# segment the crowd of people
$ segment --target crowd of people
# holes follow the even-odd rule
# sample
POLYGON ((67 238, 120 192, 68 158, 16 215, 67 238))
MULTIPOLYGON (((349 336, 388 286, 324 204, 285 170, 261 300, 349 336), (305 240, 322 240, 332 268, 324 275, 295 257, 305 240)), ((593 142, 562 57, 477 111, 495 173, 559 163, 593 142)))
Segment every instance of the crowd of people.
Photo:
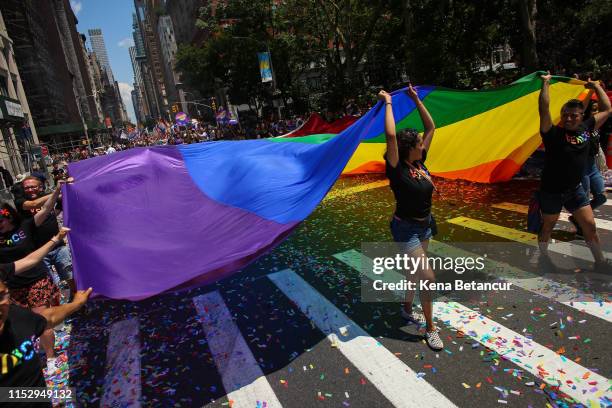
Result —
MULTIPOLYGON (((282 136, 302 126, 307 121, 308 116, 294 115, 289 118, 277 120, 271 118, 252 121, 246 120, 242 123, 218 123, 214 124, 197 122, 185 126, 173 125, 163 121, 150 128, 128 130, 118 130, 111 143, 93 148, 86 146, 74 147, 62 152, 56 152, 51 155, 52 163, 57 164, 63 169, 69 163, 137 147, 147 147, 161 145, 176 145, 223 140, 236 140, 259 139, 282 136)), ((320 114, 328 123, 346 116, 361 116, 372 108, 372 103, 358 105, 354 99, 348 99, 343 110, 335 111, 325 111, 320 114)))
POLYGON ((73 280, 71 253, 66 244, 65 239, 69 229, 61 227, 61 221, 58 217, 62 210, 60 197, 62 184, 71 183, 73 179, 59 180, 54 191, 46 191, 44 181, 34 176, 29 176, 16 184, 14 205, 4 201, 0 206, 0 346, 1 364, 0 387, 46 387, 43 367, 53 373, 62 362, 56 357, 54 328, 68 316, 83 307, 92 290, 77 291, 73 280), (62 285, 66 290, 60 292, 62 285))

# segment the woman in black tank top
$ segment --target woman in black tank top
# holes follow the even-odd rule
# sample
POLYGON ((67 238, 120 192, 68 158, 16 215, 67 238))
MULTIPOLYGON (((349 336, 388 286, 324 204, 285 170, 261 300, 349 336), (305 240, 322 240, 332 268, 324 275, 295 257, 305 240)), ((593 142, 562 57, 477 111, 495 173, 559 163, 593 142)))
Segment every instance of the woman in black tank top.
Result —
MULTIPOLYGON (((418 269, 407 276, 408 280, 417 281, 428 281, 432 283, 436 280, 433 271, 428 267, 426 254, 429 240, 433 235, 435 227, 431 213, 431 201, 435 185, 424 163, 433 137, 435 126, 431 116, 419 98, 415 89, 410 84, 406 92, 418 111, 424 127, 423 137, 415 129, 407 129, 396 132, 392 96, 383 90, 379 94, 379 99, 385 103, 385 129, 387 149, 385 156, 386 173, 396 200, 396 208, 391 223, 391 230, 394 240, 399 243, 402 252, 420 260, 418 269)), ((401 312, 403 318, 414 323, 426 326, 426 341, 433 350, 441 350, 444 345, 433 322, 432 291, 420 290, 419 296, 422 307, 422 313, 413 309, 414 291, 407 289, 405 302, 401 312)), ((406 97, 397 93, 394 98, 398 99, 406 97)))

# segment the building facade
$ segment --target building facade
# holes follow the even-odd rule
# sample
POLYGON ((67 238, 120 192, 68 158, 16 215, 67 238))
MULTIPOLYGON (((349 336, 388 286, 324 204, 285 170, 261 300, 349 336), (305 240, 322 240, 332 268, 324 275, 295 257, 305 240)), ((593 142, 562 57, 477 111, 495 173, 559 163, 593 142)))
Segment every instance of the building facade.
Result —
POLYGON ((138 110, 135 105, 134 107, 138 122, 142 123, 146 122, 146 118, 151 117, 151 110, 145 89, 145 84, 141 67, 144 58, 138 58, 136 48, 135 46, 129 48, 129 52, 134 73, 134 90, 136 93, 138 104, 138 110))
POLYGON ((96 28, 94 29, 89 29, 88 33, 92 50, 95 52, 101 67, 106 74, 108 78, 109 83, 115 82, 114 77, 108 56, 106 47, 103 35, 101 29, 96 28))
MULTIPOLYGON (((34 151, 39 142, 34 124, 16 61, 13 42, 9 36, 1 12, 0 13, 0 155, 0 165, 10 173, 11 178, 15 178, 17 174, 21 174, 32 171, 32 165, 36 160, 34 151)), ((0 177, 0 197, 6 199, 11 196, 7 189, 11 186, 6 181, 7 177, 0 177)))
POLYGON ((151 81, 157 101, 159 117, 164 118, 169 118, 169 106, 164 73, 163 60, 161 54, 159 40, 157 33, 158 10, 162 7, 161 1, 157 0, 134 0, 136 11, 138 26, 144 42, 146 57, 148 63, 148 67, 143 67, 142 71, 145 78, 145 82, 151 81))
POLYGON ((161 112, 158 95, 147 57, 146 52, 143 35, 141 30, 139 20, 144 18, 144 5, 137 9, 137 13, 133 13, 133 35, 135 46, 130 50, 130 54, 136 82, 140 92, 142 101, 141 108, 145 121, 150 118, 157 118, 161 117, 161 112))
POLYGON ((176 60, 177 46, 172 20, 169 15, 163 15, 159 17, 157 26, 163 65, 164 69, 164 75, 169 102, 170 105, 179 104, 183 112, 188 112, 188 108, 185 97, 185 93, 182 87, 179 76, 175 69, 176 60))
POLYGON ((19 68, 22 81, 39 139, 53 148, 62 145, 77 142, 85 137, 84 122, 77 101, 73 74, 71 73, 64 48, 69 36, 63 41, 56 9, 56 0, 40 2, 32 0, 3 0, 0 4, 0 10, 3 14, 9 37, 13 40, 16 60, 19 68))
MULTIPOLYGON (((196 26, 196 22, 199 17, 199 13, 200 8, 206 6, 209 2, 214 4, 214 0, 164 0, 165 11, 170 18, 172 24, 174 36, 174 42, 177 49, 182 44, 187 44, 198 45, 205 41, 206 36, 204 30, 200 29, 196 26)), ((194 105, 188 104, 185 107, 185 101, 200 99, 203 97, 198 91, 186 85, 182 78, 181 72, 174 69, 175 82, 179 99, 183 104, 182 108, 184 112, 188 112, 193 115, 198 112, 194 105)))
POLYGON ((171 19, 174 27, 174 35, 177 44, 195 44, 202 38, 203 30, 197 29, 196 22, 199 16, 199 9, 207 4, 207 0, 165 0, 165 10, 167 14, 171 19))
POLYGON ((94 67, 93 66, 90 59, 90 55, 86 47, 86 36, 83 34, 79 34, 79 46, 84 66, 84 70, 86 75, 87 93, 87 100, 90 105, 90 108, 92 112, 93 120, 98 123, 102 124, 104 119, 102 109, 100 98, 101 85, 98 85, 95 79, 94 67))

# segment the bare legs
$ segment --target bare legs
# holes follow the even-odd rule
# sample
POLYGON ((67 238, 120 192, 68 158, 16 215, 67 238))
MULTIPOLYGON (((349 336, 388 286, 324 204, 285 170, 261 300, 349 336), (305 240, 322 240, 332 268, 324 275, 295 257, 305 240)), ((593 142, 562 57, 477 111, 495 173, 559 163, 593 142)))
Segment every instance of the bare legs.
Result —
MULTIPOLYGON (((419 291, 419 297, 425 318, 427 331, 432 332, 436 330, 436 328, 433 322, 433 311, 432 292, 428 290, 419 291)), ((430 282, 435 282, 435 276, 432 270, 428 266, 426 261, 423 267, 417 269, 415 273, 408 276, 407 279, 416 282, 423 280, 427 280, 430 282)), ((421 246, 410 252, 410 257, 420 258, 422 257, 425 261, 427 260, 426 256, 429 240, 421 241, 421 246)), ((407 290, 405 300, 404 308, 409 314, 412 310, 415 295, 415 291, 411 290, 407 290)))

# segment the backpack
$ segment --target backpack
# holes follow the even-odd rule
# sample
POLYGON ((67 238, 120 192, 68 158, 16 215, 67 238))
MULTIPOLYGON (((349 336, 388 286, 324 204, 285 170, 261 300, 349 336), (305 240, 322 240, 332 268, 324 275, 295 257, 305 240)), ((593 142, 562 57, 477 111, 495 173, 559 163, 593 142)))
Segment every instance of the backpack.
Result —
POLYGON ((530 201, 529 206, 527 217, 527 229, 528 231, 536 234, 540 232, 543 223, 540 202, 540 192, 536 191, 532 196, 530 201))

